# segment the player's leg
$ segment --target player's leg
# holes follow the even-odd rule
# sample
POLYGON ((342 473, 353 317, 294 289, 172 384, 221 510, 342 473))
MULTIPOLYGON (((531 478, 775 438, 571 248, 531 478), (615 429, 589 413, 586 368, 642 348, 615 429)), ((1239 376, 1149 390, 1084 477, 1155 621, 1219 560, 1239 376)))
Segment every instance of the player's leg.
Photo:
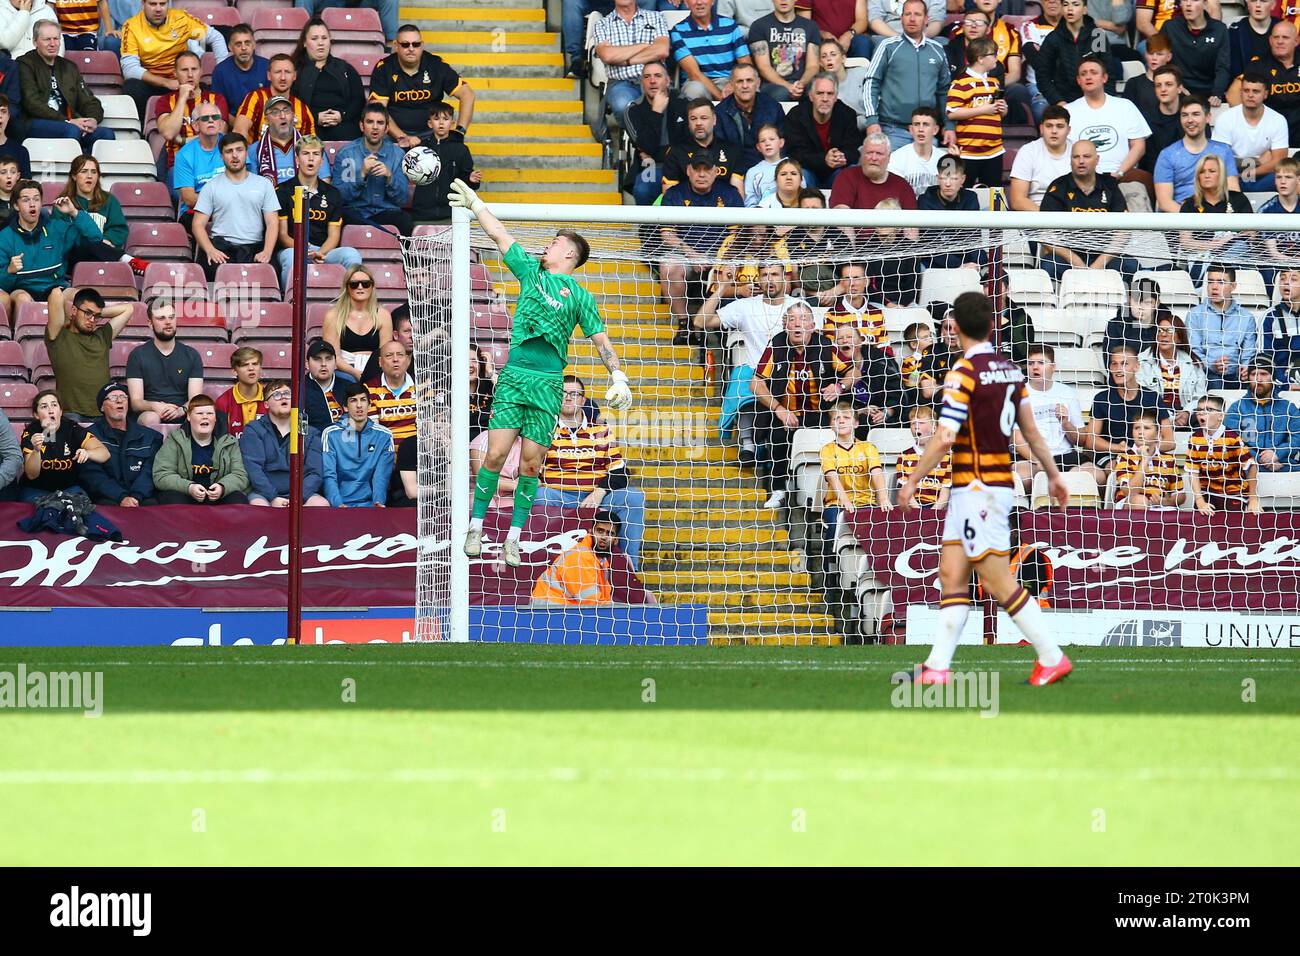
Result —
POLYGON ((924 663, 924 668, 946 675, 950 668, 952 659, 961 635, 965 628, 971 604, 970 593, 970 565, 969 560, 961 544, 953 541, 945 541, 942 548, 939 572, 941 591, 938 625, 933 641, 931 652, 924 663))
POLYGON ((999 554, 990 554, 976 563, 976 571, 984 587, 1005 611, 1024 636, 1034 647, 1037 657, 1037 664, 1030 679, 1030 684, 1043 685, 1060 679, 1070 672, 1071 665, 1050 633, 1046 620, 1037 601, 1019 584, 1011 570, 1008 556, 999 554))

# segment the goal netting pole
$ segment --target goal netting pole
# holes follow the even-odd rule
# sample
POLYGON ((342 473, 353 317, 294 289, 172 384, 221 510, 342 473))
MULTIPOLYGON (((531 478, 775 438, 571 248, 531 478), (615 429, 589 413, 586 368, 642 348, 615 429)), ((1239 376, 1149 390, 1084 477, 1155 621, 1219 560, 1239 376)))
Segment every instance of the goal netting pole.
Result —
MULTIPOLYGON (((517 282, 477 225, 459 209, 450 227, 403 242, 416 346, 420 489, 416 635, 421 640, 833 643, 921 633, 938 592, 933 580, 940 511, 905 517, 860 504, 854 517, 826 530, 822 510, 838 501, 823 475, 822 450, 833 440, 824 411, 846 396, 818 396, 821 407, 774 452, 770 420, 755 414, 753 374, 767 342, 796 298, 809 304, 814 339, 847 348, 862 340, 887 350, 852 392, 859 434, 876 448, 889 500, 916 441, 910 420, 916 407, 936 407, 947 304, 967 288, 985 291, 997 304, 999 346, 1023 361, 1031 341, 1053 347, 1056 382, 1067 386, 1086 426, 1094 400, 1110 383, 1102 344, 1110 319, 1132 307, 1135 279, 1151 279, 1160 303, 1133 316, 1149 340, 1165 314, 1182 320, 1206 298, 1208 266, 1230 264, 1237 274, 1234 300, 1253 320, 1258 348, 1266 319, 1290 293, 1300 240, 1283 216, 799 210, 493 205, 492 210, 530 254, 537 255, 559 228, 576 228, 591 245, 591 259, 574 277, 593 294, 637 396, 633 409, 618 414, 602 406, 608 373, 580 332, 569 355, 583 398, 565 413, 523 541, 523 569, 508 569, 499 556, 511 509, 507 483, 486 519, 484 554, 471 564, 460 552, 470 508, 471 434, 487 421, 486 385, 506 361, 517 282), (598 508, 617 517, 617 546, 597 606, 548 600, 536 581, 564 556, 583 546, 598 508), (664 229, 697 248, 699 271, 674 284, 679 253, 664 229), (907 338, 920 328, 933 344, 918 360, 907 338)), ((1195 510, 1188 472, 1197 398, 1184 386, 1211 370, 1184 358, 1154 365, 1161 410, 1191 420, 1175 430, 1174 448, 1144 471, 1153 508, 1116 510, 1134 478, 1100 455, 1072 481, 1077 508, 1048 520, 1033 476, 1019 489, 1017 560, 1065 629, 1087 630, 1078 616, 1144 602, 1169 613, 1198 609, 1285 611, 1297 604, 1294 575, 1272 587, 1274 598, 1244 598, 1241 578, 1206 555, 1267 546, 1270 531, 1250 532, 1243 515, 1224 516, 1248 496, 1216 472, 1198 471, 1200 489, 1225 493, 1215 517, 1195 510), (1161 500, 1160 480, 1174 489, 1161 500)), ((1288 471, 1257 469, 1263 528, 1285 530, 1294 496, 1288 471)), ((874 482, 864 461, 842 463, 858 502, 874 482)), ((1240 380, 1203 389, 1232 405, 1251 384, 1240 380)), ((797 384, 785 382, 793 401, 810 403, 797 384)))

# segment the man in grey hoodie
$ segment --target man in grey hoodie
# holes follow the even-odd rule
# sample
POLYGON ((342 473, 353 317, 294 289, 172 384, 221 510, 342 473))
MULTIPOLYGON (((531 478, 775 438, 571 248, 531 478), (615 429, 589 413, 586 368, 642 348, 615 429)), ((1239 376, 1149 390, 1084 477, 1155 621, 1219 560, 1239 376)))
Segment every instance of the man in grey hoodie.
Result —
MULTIPOLYGON (((925 33, 929 16, 925 0, 905 0, 901 17, 902 33, 885 39, 877 45, 869 68, 865 89, 864 110, 867 133, 882 132, 889 136, 891 149, 898 149, 912 142, 909 127, 913 110, 920 105, 933 105, 941 116, 947 116, 946 105, 951 76, 944 47, 925 33)), ((955 146, 956 135, 949 119, 941 138, 944 146, 955 146)))

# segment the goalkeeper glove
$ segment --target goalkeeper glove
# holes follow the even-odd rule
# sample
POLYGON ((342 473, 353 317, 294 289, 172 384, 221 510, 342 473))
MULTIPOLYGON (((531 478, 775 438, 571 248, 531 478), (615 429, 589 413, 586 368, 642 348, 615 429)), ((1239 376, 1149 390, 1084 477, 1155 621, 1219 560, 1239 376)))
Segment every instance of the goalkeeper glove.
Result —
POLYGON ((455 179, 451 185, 448 202, 451 206, 465 208, 472 214, 476 215, 486 207, 486 203, 477 195, 471 187, 459 179, 455 179))
POLYGON ((632 392, 628 383, 628 377, 622 370, 611 372, 612 383, 605 394, 606 403, 615 410, 624 410, 631 407, 633 400, 632 392))

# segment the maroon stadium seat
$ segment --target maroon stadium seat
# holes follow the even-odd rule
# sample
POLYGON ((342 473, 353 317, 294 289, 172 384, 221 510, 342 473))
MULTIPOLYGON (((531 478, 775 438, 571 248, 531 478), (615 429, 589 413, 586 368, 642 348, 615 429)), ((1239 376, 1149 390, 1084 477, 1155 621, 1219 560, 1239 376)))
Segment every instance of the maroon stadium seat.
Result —
POLYGON ((276 377, 284 377, 288 375, 292 366, 291 345, 287 343, 276 345, 264 344, 259 347, 263 353, 262 367, 264 374, 272 374, 276 377))
POLYGON ((189 236, 184 227, 174 222, 152 222, 150 223, 130 223, 127 244, 128 251, 143 258, 157 260, 166 259, 191 262, 193 258, 189 236))
POLYGON ((66 180, 62 181, 46 181, 42 183, 43 203, 51 206, 61 193, 66 185, 66 180))
POLYGON ((213 27, 234 27, 241 22, 239 14, 237 10, 224 4, 210 4, 205 3, 200 6, 199 0, 190 0, 185 9, 203 22, 213 27))
POLYGON ((210 382, 205 380, 202 390, 202 393, 210 397, 215 401, 230 388, 230 384, 223 382, 210 382))
POLYGON ((11 419, 10 424, 16 439, 21 440, 25 430, 25 423, 11 419))
POLYGON ((147 305, 143 302, 132 302, 133 314, 120 334, 116 337, 115 341, 127 341, 135 343, 152 340, 152 330, 148 322, 147 313, 147 305))
POLYGON ((375 65, 382 58, 383 54, 376 55, 351 52, 335 54, 355 68, 363 81, 363 86, 368 90, 371 76, 375 65))
POLYGON ((117 182, 112 185, 111 193, 119 202, 128 221, 167 221, 175 218, 175 212, 168 187, 162 182, 117 182))
POLYGON ((322 10, 320 15, 331 32, 332 45, 342 42, 371 42, 383 45, 385 41, 382 25, 377 11, 364 7, 348 8, 333 7, 322 10))
POLYGON ((365 263, 381 262, 401 263, 402 259, 400 242, 396 236, 384 229, 363 225, 344 225, 340 245, 352 247, 360 252, 365 263))
POLYGON ((122 92, 123 79, 118 56, 110 51, 67 51, 66 55, 78 68, 88 87, 96 94, 117 94, 122 92))
POLYGON ((254 263, 246 264, 227 263, 218 267, 214 284, 214 298, 219 301, 237 303, 229 307, 235 314, 243 310, 237 304, 280 300, 279 277, 274 267, 269 264, 254 263))
POLYGON ((277 8, 260 7, 252 12, 250 23, 255 35, 259 52, 266 56, 264 43, 278 41, 296 43, 301 30, 311 17, 305 9, 290 6, 277 8))
POLYGON ((511 319, 504 305, 497 304, 491 305, 471 303, 472 323, 472 337, 481 344, 486 344, 491 341, 505 341, 509 339, 511 328, 511 319))
POLYGON ((5 383, 0 385, 0 409, 12 420, 20 419, 27 422, 31 417, 31 405, 38 391, 36 385, 25 383, 5 383))
POLYGON ((349 141, 327 141, 323 143, 325 155, 330 164, 332 170, 337 152, 349 143, 349 141))
POLYGON ((294 7, 292 0, 238 0, 235 5, 243 21, 251 24, 251 19, 258 9, 281 9, 294 7))
POLYGON ((323 326, 326 314, 332 306, 330 302, 308 302, 306 316, 306 328, 305 337, 308 344, 312 339, 323 336, 323 326))
POLYGON ((12 333, 10 327, 9 314, 6 308, 0 303, 0 339, 7 339, 12 337, 12 333))
POLYGON ((0 377, 11 379, 15 378, 25 380, 28 376, 28 366, 23 348, 16 341, 0 341, 0 377))
POLYGON ((194 346, 204 362, 205 380, 233 382, 235 378, 234 372, 230 367, 230 358, 237 346, 227 343, 201 343, 194 346))
POLYGON ((232 343, 260 347, 262 343, 286 344, 291 341, 293 320, 293 308, 291 303, 265 302, 256 307, 255 314, 245 315, 233 315, 228 311, 228 317, 236 323, 231 338, 232 343))
POLYGON ((52 382, 54 378, 52 364, 49 358, 46 343, 42 340, 35 340, 24 344, 24 352, 30 373, 30 381, 39 388, 48 387, 47 383, 52 382))
POLYGON ((146 298, 164 294, 174 298, 208 297, 209 288, 206 276, 201 266, 194 262, 172 261, 153 261, 146 269, 143 281, 142 290, 146 298))
POLYGON ((346 271, 342 266, 328 263, 309 263, 306 270, 307 278, 306 301, 309 303, 315 301, 332 301, 338 298, 346 271))
POLYGON ((14 328, 14 338, 19 341, 42 338, 47 324, 48 311, 45 303, 31 302, 24 302, 16 309, 14 328))
POLYGON ((190 299, 176 303, 178 337, 190 343, 207 342, 227 344, 229 340, 227 329, 225 314, 219 303, 210 302, 204 299, 190 299))
POLYGON ((113 342, 111 347, 109 364, 110 368, 110 377, 117 379, 124 379, 128 355, 141 343, 137 341, 125 341, 120 339, 113 342))
POLYGON ((107 299, 128 299, 133 300, 138 298, 134 274, 129 263, 122 262, 101 263, 96 262, 80 262, 73 268, 72 285, 77 288, 90 287, 94 289, 107 299))

